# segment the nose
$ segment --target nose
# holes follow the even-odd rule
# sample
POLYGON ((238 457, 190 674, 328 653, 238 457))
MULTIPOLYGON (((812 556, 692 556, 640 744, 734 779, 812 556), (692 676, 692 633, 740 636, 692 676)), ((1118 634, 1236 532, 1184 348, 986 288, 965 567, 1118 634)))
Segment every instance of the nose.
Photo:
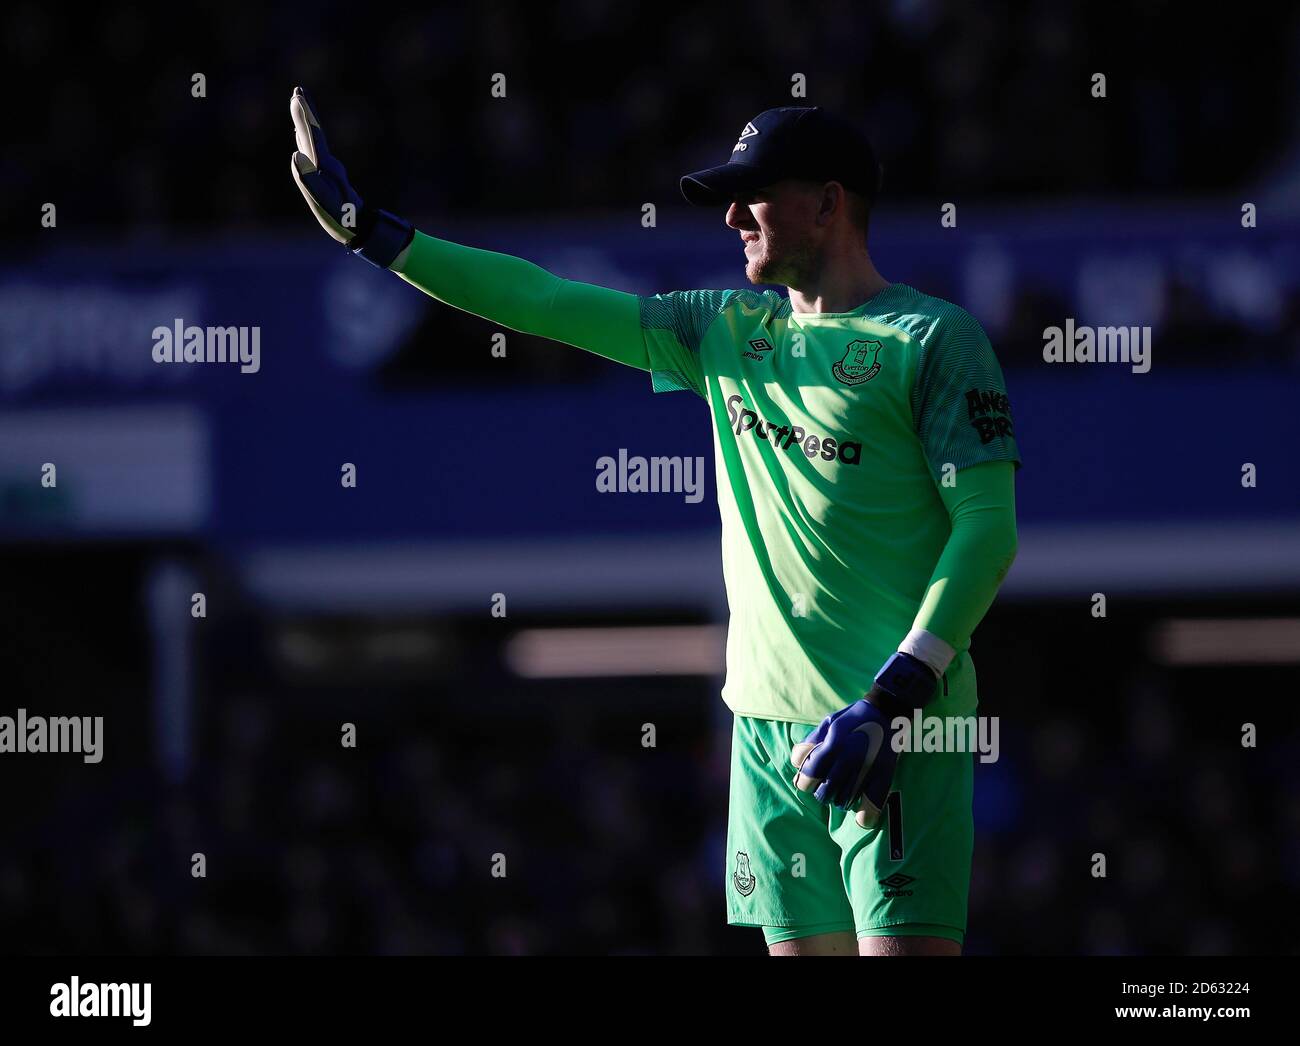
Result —
POLYGON ((756 227, 748 207, 733 201, 726 212, 725 223, 728 227, 737 230, 754 229, 756 227))

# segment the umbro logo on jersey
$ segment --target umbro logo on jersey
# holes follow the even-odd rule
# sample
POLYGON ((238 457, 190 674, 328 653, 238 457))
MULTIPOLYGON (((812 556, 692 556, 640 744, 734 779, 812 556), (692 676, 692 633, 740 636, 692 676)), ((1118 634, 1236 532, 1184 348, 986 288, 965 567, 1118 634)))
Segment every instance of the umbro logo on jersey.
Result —
POLYGON ((764 354, 772 351, 773 347, 765 338, 759 338, 748 341, 750 349, 742 354, 747 358, 757 360, 761 362, 767 358, 764 354))
POLYGON ((880 372, 882 366, 878 360, 878 356, 883 346, 880 341, 856 340, 848 344, 843 358, 832 366, 832 374, 845 385, 856 386, 872 379, 880 372))
POLYGON ((751 122, 747 123, 742 131, 738 141, 732 151, 745 151, 748 146, 744 139, 760 134, 758 130, 751 122))

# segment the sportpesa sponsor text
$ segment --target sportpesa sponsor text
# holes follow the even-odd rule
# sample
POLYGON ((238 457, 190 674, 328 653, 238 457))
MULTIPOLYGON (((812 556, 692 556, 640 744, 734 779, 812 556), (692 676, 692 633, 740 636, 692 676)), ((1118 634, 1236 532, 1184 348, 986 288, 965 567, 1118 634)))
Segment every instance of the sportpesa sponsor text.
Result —
POLYGON ((802 427, 785 424, 778 425, 760 418, 756 412, 743 406, 744 400, 740 394, 734 394, 725 401, 733 432, 738 436, 745 432, 750 432, 758 439, 770 442, 780 449, 789 449, 797 445, 805 456, 811 459, 820 455, 822 459, 829 461, 837 460, 847 465, 856 465, 860 462, 862 442, 842 441, 835 437, 806 432, 802 427))

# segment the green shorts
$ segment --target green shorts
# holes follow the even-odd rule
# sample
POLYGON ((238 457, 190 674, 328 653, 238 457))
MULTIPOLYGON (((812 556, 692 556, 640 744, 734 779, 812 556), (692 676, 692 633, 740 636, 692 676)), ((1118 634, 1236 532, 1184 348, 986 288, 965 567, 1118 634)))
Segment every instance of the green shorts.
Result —
POLYGON ((736 715, 734 720, 731 761, 726 880, 729 924, 762 927, 768 944, 822 933, 853 932, 859 937, 875 935, 927 935, 964 942, 973 841, 973 754, 901 752, 891 793, 879 828, 860 829, 853 813, 822 804, 793 785, 797 770, 789 760, 792 747, 814 729, 808 725, 736 715))

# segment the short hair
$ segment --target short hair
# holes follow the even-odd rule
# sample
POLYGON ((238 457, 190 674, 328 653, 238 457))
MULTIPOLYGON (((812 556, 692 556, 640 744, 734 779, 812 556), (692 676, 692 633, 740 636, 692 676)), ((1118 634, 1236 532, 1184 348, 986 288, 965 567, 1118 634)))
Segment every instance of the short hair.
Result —
POLYGON ((871 201, 861 193, 846 189, 846 203, 849 220, 861 231, 864 242, 867 238, 870 224, 871 201))

